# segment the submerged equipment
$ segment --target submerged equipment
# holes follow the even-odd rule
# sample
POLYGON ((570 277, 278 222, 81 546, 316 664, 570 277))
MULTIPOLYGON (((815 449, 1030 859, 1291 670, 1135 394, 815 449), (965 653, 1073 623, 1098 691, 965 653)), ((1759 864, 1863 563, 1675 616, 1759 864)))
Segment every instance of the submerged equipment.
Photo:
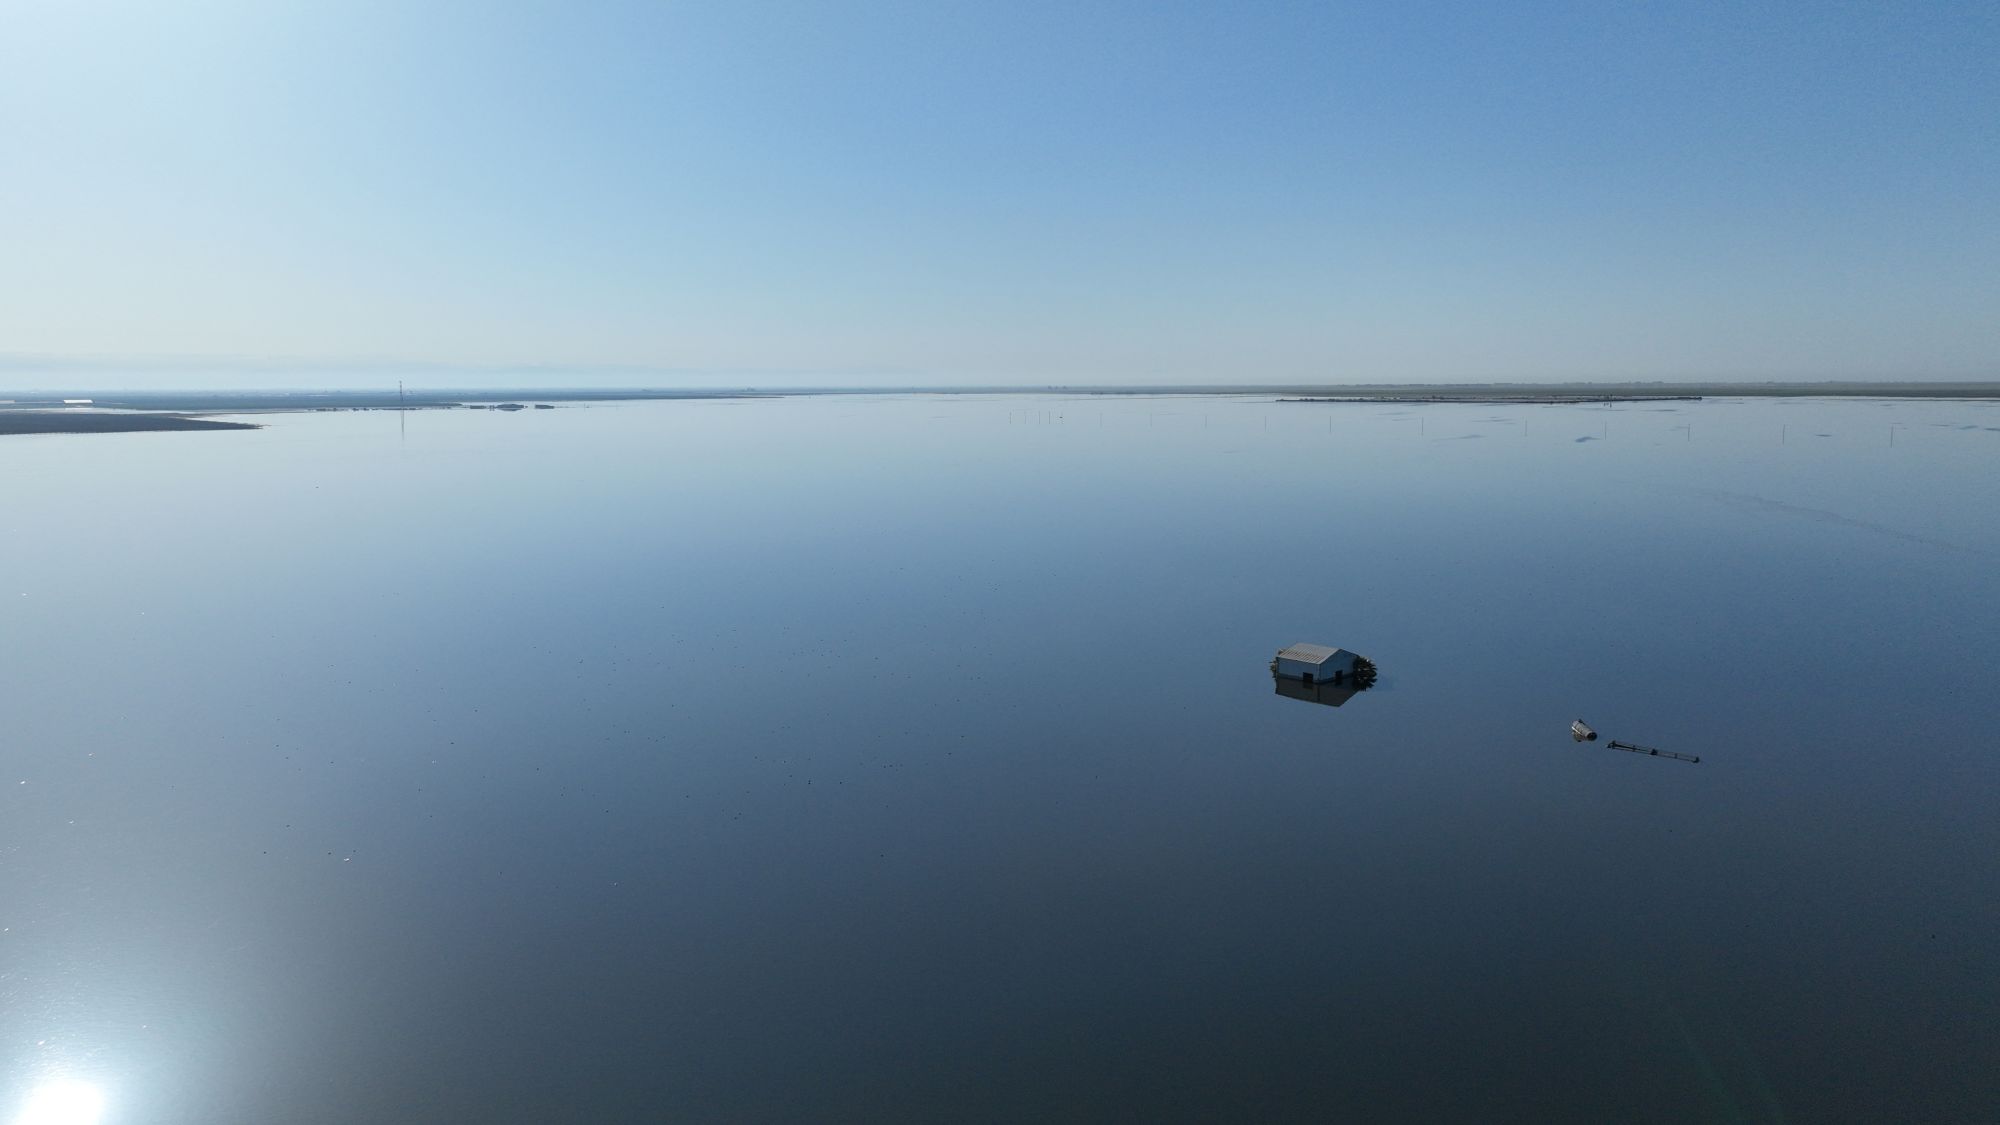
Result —
MULTIPOLYGON (((1700 757, 1610 740, 1607 745, 1613 749, 1656 757, 1661 757, 1693 763, 1700 763, 1700 757)), ((1570 731, 1573 741, 1580 743, 1598 740, 1598 732, 1579 719, 1570 723, 1570 731)))
POLYGON ((1693 763, 1700 763, 1699 757, 1611 740, 1608 744, 1610 748, 1636 753, 1666 758, 1693 763))

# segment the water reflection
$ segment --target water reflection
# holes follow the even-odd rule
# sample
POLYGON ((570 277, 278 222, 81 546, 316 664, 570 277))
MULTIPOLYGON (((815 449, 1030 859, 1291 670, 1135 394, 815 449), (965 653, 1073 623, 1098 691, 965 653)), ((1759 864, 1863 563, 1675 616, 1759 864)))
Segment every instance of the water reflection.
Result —
MULTIPOLYGON (((1552 1125, 1613 1120, 1983 1120, 2000 1097, 2000 937, 1991 744, 2000 630, 1973 609, 2000 599, 2000 439, 1925 422, 1992 420, 2000 409, 1900 403, 1893 451, 1871 405, 1692 404, 1683 416, 1619 412, 1621 441, 1578 444, 1576 408, 1536 408, 1525 439, 1425 442, 1366 407, 1309 417, 1246 401, 1147 427, 1148 400, 1092 400, 1105 425, 1007 426, 1021 399, 826 399, 580 409, 505 420, 488 411, 418 413, 405 458, 381 414, 281 415, 250 436, 1 442, 1 520, 0 659, 11 775, 0 778, 1 1121, 158 1122, 1170 1118, 1466 1119, 1495 1104, 1552 1125), (1359 710, 1332 720, 1259 700, 1253 665, 1300 637, 1348 645, 1394 669, 1359 710), (1367 488, 1272 489, 1272 464, 1365 465, 1367 488), (1702 755, 1709 772, 1634 761, 1610 737, 1702 755), (1564 713, 1606 724, 1598 741, 1561 749, 1564 713), (1864 636, 1869 690, 1845 690, 1864 636), (1670 441, 1691 413, 1704 443, 1670 441)), ((1352 689, 1298 678, 1273 694, 1343 708, 1352 689)), ((1438 407, 1439 435, 1473 430, 1493 407, 1438 407)))
POLYGON ((45 1082, 31 1092, 13 1125, 96 1125, 104 1113, 104 1097, 96 1087, 80 1081, 63 1079, 45 1082))
POLYGON ((1350 682, 1338 684, 1310 682, 1273 673, 1276 695, 1338 708, 1362 690, 1350 682))

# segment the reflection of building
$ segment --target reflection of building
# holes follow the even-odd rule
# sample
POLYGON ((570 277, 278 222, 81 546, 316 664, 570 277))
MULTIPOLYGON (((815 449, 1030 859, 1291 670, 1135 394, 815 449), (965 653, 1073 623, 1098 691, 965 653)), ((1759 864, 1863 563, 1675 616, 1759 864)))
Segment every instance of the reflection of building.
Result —
POLYGON ((1300 642, 1278 653, 1272 669, 1278 677, 1302 680, 1306 684, 1321 683, 1339 684, 1352 677, 1357 654, 1335 647, 1300 642))
POLYGON ((1348 683, 1342 684, 1313 682, 1281 675, 1274 675, 1275 690, 1277 695, 1338 708, 1361 690, 1348 683))

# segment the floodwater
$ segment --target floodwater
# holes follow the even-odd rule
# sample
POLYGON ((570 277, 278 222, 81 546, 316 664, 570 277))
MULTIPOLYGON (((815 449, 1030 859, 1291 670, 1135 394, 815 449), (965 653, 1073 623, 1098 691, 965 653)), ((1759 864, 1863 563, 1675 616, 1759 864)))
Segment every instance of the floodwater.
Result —
POLYGON ((1287 404, 1226 398, 878 397, 590 405, 549 411, 276 415, 262 431, 0 439, 0 1116, 32 1103, 109 1123, 437 1121, 1275 1119, 1579 1122, 1993 1120, 2000 1096, 2000 404, 1807 400, 1560 406, 1287 404), (1267 662, 1293 641, 1339 644, 1375 659, 1381 683, 1333 708, 1279 695, 1267 662), (1700 756, 1698 766, 1570 740, 1576 717, 1610 738, 1700 756))

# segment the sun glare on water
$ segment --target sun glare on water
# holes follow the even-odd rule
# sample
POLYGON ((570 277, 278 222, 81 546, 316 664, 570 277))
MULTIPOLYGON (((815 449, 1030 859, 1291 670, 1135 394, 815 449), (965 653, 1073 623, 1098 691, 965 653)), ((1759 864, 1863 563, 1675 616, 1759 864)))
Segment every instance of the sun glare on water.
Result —
POLYGON ((60 1080, 42 1084, 31 1093, 12 1125, 96 1125, 104 1111, 104 1098, 98 1089, 86 1083, 70 1080, 60 1080))

